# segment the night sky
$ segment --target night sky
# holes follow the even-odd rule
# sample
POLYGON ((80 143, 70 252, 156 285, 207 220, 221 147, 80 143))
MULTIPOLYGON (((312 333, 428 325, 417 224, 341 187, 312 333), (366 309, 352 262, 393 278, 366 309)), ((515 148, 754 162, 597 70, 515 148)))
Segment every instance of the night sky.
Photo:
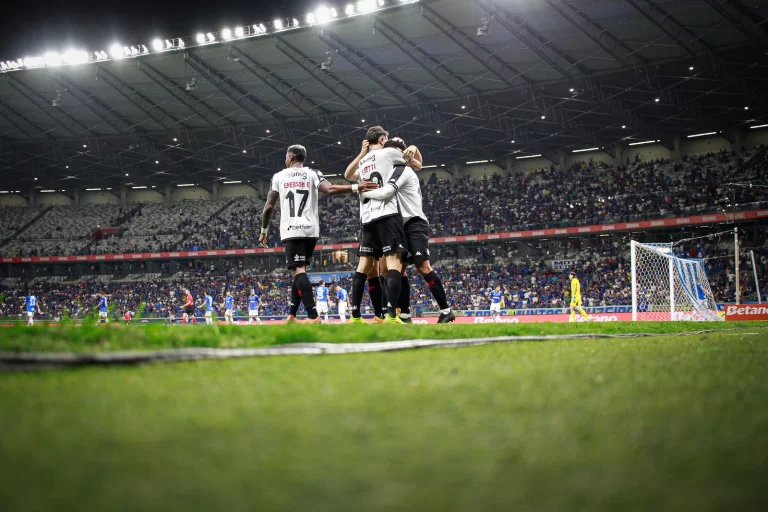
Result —
MULTIPOLYGON (((49 0, 15 0, 10 8, 6 8, 0 18, 0 61, 38 55, 54 50, 61 52, 73 48, 93 51, 107 50, 114 41, 125 45, 148 44, 156 37, 180 37, 193 35, 200 31, 217 31, 226 26, 233 27, 238 24, 251 24, 271 21, 276 18, 298 17, 303 23, 306 13, 324 3, 317 0, 235 0, 200 2, 202 1, 154 1, 142 0, 127 2, 76 0, 53 2, 49 0)), ((327 2, 326 5, 340 5, 340 2, 327 2)))

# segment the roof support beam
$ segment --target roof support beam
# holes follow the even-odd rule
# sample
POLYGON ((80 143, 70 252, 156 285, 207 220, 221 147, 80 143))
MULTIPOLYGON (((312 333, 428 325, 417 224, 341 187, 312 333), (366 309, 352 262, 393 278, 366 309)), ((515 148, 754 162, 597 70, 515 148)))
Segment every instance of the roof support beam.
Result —
POLYGON ((136 129, 134 125, 124 118, 113 109, 110 108, 91 93, 77 86, 67 78, 63 76, 53 74, 52 79, 64 88, 71 95, 114 130, 119 133, 125 134, 136 129))
POLYGON ((179 127, 184 128, 180 121, 156 105, 130 85, 125 83, 105 68, 105 67, 97 65, 97 77, 101 78, 127 100, 149 117, 153 119, 161 126, 168 130, 171 130, 179 127))
POLYGON ((264 82, 270 88, 292 105, 299 111, 309 118, 326 113, 324 109, 305 96, 300 93, 293 87, 286 83, 275 74, 265 68, 244 52, 234 45, 229 45, 229 51, 231 56, 252 74, 256 76, 264 82))
MULTIPOLYGON (((614 97, 606 95, 599 85, 593 80, 587 71, 578 62, 564 54, 543 36, 531 28, 522 18, 508 13, 506 9, 496 4, 495 0, 474 0, 477 5, 494 15, 496 21, 528 47, 573 85, 585 91, 596 102, 601 105, 616 118, 649 138, 659 136, 660 128, 648 125, 621 101, 614 97)), ((664 133, 665 137, 671 135, 664 133)))
POLYGON ((202 120, 212 127, 222 126, 230 126, 233 124, 226 117, 190 92, 187 91, 171 80, 158 70, 146 62, 146 59, 136 59, 138 68, 148 77, 162 88, 169 94, 182 103, 202 120))
POLYGON ((5 74, 9 85, 12 87, 46 116, 73 136, 88 136, 90 131, 94 135, 100 135, 92 130, 94 128, 89 128, 62 109, 56 109, 62 113, 58 118, 51 113, 52 108, 50 101, 46 99, 10 74, 5 74))
MULTIPOLYGON (((493 75, 508 87, 521 93, 541 115, 554 114, 555 118, 563 128, 567 128, 582 137, 583 140, 596 143, 605 146, 606 142, 598 140, 581 125, 567 118, 558 111, 547 104, 541 93, 541 89, 531 81, 521 72, 513 68, 451 23, 435 11, 426 5, 422 5, 421 10, 422 16, 445 35, 449 39, 493 75)), ((518 131, 523 127, 517 127, 518 131)))
POLYGON ((703 54, 713 54, 712 49, 698 36, 688 29, 675 18, 649 0, 624 0, 688 53, 693 57, 703 54))
POLYGON ((735 0, 704 0, 709 6, 751 40, 765 49, 768 49, 768 35, 760 20, 755 20, 753 16, 747 11, 741 3, 735 0))
POLYGON ((456 95, 460 97, 466 94, 476 94, 477 90, 451 70, 415 45, 389 25, 377 17, 373 22, 373 26, 378 32, 431 75, 439 82, 456 95))
MULTIPOLYGON (((21 133, 28 137, 30 139, 34 139, 43 135, 43 131, 38 127, 26 119, 11 107, 1 100, 0 101, 0 115, 4 118, 21 133), (33 130, 39 133, 36 135, 32 134, 33 130)), ((1 137, 7 134, 0 134, 1 137)))
POLYGON ((327 71, 319 70, 317 65, 311 62, 309 58, 287 42, 282 38, 274 36, 273 40, 276 47, 279 50, 333 94, 342 101, 354 111, 361 114, 363 109, 376 108, 376 104, 368 100, 345 84, 342 80, 335 78, 333 74, 327 71))
POLYGON ((184 53, 185 61, 194 69, 199 73, 204 76, 207 80, 246 112, 259 121, 270 121, 279 120, 281 117, 269 109, 269 107, 263 104, 237 84, 230 78, 212 67, 206 62, 194 53, 188 51, 184 53))

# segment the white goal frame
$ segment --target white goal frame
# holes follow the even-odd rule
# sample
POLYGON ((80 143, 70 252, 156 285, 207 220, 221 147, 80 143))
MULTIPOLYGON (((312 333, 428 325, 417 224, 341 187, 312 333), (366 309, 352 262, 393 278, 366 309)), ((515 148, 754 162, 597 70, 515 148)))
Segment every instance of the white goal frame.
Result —
POLYGON ((674 255, 673 244, 645 244, 631 240, 632 321, 676 321, 683 320, 706 321, 720 321, 724 319, 718 314, 717 305, 708 280, 703 260, 681 258, 674 255))

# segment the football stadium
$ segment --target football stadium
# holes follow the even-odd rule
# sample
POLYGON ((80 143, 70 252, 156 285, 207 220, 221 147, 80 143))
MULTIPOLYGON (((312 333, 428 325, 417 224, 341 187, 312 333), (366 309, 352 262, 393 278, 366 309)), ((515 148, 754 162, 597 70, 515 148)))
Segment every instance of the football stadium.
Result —
MULTIPOLYGON (((0 509, 12 511, 55 510, 410 510, 762 510, 768 500, 768 406, 768 121, 768 0, 372 0, 350 2, 254 2, 230 21, 145 34, 144 28, 94 44, 75 23, 70 41, 48 40, 40 52, 0 57, 0 509)), ((90 23, 108 25, 124 13, 118 5, 107 17, 91 13, 90 23)))

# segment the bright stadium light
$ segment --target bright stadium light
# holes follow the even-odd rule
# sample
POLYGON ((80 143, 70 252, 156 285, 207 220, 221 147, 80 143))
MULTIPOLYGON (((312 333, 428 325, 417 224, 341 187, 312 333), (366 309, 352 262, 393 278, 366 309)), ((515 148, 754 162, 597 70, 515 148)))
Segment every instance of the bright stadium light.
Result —
POLYGON ((166 49, 172 49, 174 45, 172 41, 168 39, 165 40, 165 45, 166 49))
POLYGON ((89 56, 88 52, 80 50, 69 50, 64 54, 63 59, 64 63, 71 65, 84 64, 89 61, 89 56))
POLYGON ((348 16, 350 16, 354 14, 355 12, 355 6, 352 4, 348 4, 345 9, 345 14, 348 16))
POLYGON ((375 0, 362 0, 357 3, 357 9, 359 13, 367 13, 372 11, 376 9, 376 4, 375 0))
POLYGON ((763 125, 759 125, 751 126, 750 129, 757 129, 764 128, 768 127, 768 124, 761 124, 763 125))
POLYGON ((627 145, 632 146, 643 145, 655 143, 658 142, 655 140, 648 140, 650 141, 646 141, 630 143, 627 145))
POLYGON ((46 52, 44 56, 46 66, 56 66, 61 64, 61 56, 56 52, 46 52))
POLYGON ((540 154, 533 154, 535 155, 520 156, 515 158, 518 159, 524 159, 537 158, 543 156, 540 154))
POLYGON ((706 136, 715 135, 718 133, 716 132, 705 132, 707 133, 702 133, 690 135, 687 136, 687 138, 694 138, 706 136))
POLYGON ((135 189, 145 189, 148 187, 146 186, 133 186, 130 188, 135 189))
POLYGON ((236 27, 234 32, 236 37, 243 37, 244 33, 244 28, 239 26, 237 27, 236 27))
POLYGON ((215 37, 212 32, 208 32, 207 34, 206 32, 206 36, 209 42, 214 42, 216 38, 215 37))
POLYGON ((163 50, 164 48, 164 43, 161 39, 157 38, 152 41, 152 47, 154 51, 159 52, 163 50))
POLYGON ((177 184, 177 187, 191 187, 196 186, 193 184, 177 184))
POLYGON ((89 191, 100 191, 103 189, 99 188, 87 188, 84 190, 89 191))
POLYGON ((335 8, 331 8, 330 11, 330 15, 332 19, 333 19, 337 18, 338 14, 336 9, 335 8))
POLYGON ((331 14, 329 8, 325 6, 320 6, 315 12, 316 22, 321 24, 326 23, 331 20, 331 14))
POLYGON ((316 14, 311 12, 307 14, 306 19, 307 24, 312 25, 313 25, 317 22, 316 14))
POLYGON ((297 18, 293 18, 292 21, 292 26, 295 28, 300 26, 300 23, 298 19, 297 18))
POLYGON ((572 153, 579 153, 584 152, 595 151, 601 149, 598 147, 594 147, 592 148, 588 148, 576 150, 573 150, 572 153))
POLYGON ((266 33, 266 26, 262 23, 258 25, 259 32, 263 34, 266 33))
POLYGON ((223 28, 221 34, 222 32, 222 37, 226 40, 228 40, 232 38, 232 31, 228 28, 223 28))
POLYGON ((282 20, 278 19, 277 19, 275 20, 274 20, 273 24, 276 30, 282 30, 283 28, 283 24, 282 20))
POLYGON ((478 161, 474 161, 466 162, 466 165, 471 165, 476 164, 487 163, 491 161, 487 160, 480 160, 478 161))
POLYGON ((198 33, 196 36, 196 40, 198 44, 204 44, 206 40, 205 35, 204 33, 198 33))
POLYGON ((243 182, 239 180, 234 180, 236 181, 227 181, 221 182, 224 184, 240 184, 243 182))

